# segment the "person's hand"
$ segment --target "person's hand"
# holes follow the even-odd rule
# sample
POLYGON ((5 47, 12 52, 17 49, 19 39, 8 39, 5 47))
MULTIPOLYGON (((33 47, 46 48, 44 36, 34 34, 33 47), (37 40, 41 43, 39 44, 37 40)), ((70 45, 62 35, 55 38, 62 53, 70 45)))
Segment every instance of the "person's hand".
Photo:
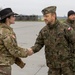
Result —
POLYGON ((33 54, 34 53, 32 49, 30 47, 28 50, 28 54, 29 56, 33 54))

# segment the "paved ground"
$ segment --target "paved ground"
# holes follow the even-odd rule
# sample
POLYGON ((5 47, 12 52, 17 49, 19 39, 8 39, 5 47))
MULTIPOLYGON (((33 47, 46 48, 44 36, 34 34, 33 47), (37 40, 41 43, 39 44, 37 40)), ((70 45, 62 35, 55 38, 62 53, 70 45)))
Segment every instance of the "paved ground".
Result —
MULTIPOLYGON (((48 68, 46 66, 45 56, 44 52, 44 48, 42 48, 39 52, 33 55, 26 58, 22 58, 23 61, 26 62, 26 66, 22 69, 17 66, 14 64, 12 67, 12 75, 47 75, 48 68)), ((24 48, 28 48, 32 46, 33 45, 38 34, 41 28, 44 27, 45 23, 44 25, 44 22, 17 22, 13 25, 12 26, 16 34, 18 43, 19 45, 20 46, 24 48)))

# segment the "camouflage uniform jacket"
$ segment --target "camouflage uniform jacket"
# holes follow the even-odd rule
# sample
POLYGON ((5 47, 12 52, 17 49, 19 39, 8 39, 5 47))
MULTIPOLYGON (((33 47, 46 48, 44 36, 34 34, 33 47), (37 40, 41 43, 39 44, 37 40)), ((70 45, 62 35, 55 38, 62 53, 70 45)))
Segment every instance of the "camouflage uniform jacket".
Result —
POLYGON ((26 57, 27 55, 27 49, 25 49, 20 47, 19 48, 17 44, 16 37, 15 33, 14 33, 12 28, 4 24, 0 24, 0 65, 10 65, 14 63, 17 56, 18 57, 26 57))
MULTIPOLYGON (((63 23, 65 23, 69 25, 75 30, 75 21, 72 21, 68 19, 63 23)), ((72 65, 72 67, 75 73, 75 55, 73 59, 71 59, 72 65)), ((72 49, 73 48, 72 45, 70 45, 68 46, 72 49)))
POLYGON ((68 19, 63 23, 65 23, 69 25, 75 30, 75 21, 72 21, 68 19))
POLYGON ((72 52, 69 47, 68 45, 70 42, 73 46, 74 48, 75 44, 74 46, 75 42, 75 33, 72 28, 67 25, 63 24, 62 24, 58 21, 56 21, 55 24, 51 25, 47 25, 43 28, 41 30, 39 33, 39 34, 36 40, 35 45, 31 47, 33 49, 34 53, 38 52, 45 44, 45 54, 46 58, 47 66, 53 68, 60 68, 60 66, 63 67, 68 65, 69 64, 69 60, 71 57, 71 52, 72 52))

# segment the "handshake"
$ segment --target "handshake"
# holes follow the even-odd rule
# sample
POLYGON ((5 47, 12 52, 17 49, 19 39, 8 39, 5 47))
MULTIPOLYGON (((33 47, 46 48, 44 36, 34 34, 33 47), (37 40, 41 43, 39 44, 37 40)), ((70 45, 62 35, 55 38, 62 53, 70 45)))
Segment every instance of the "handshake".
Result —
POLYGON ((32 49, 30 47, 27 51, 28 56, 32 55, 34 53, 32 49))
MULTIPOLYGON (((22 68, 27 64, 23 62, 21 58, 17 57, 15 60, 15 64, 21 68, 22 68)), ((30 48, 28 49, 27 50, 27 56, 29 56, 33 54, 34 53, 32 49, 30 48)))

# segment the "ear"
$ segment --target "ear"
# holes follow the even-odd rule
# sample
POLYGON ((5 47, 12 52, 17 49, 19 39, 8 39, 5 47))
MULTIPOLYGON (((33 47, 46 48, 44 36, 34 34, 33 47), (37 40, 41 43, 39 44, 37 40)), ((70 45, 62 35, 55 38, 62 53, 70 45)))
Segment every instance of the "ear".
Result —
POLYGON ((56 17, 55 13, 54 15, 53 13, 53 17, 56 17))
POLYGON ((6 21, 4 22, 8 23, 9 22, 9 18, 6 18, 6 21))
POLYGON ((9 18, 6 18, 6 21, 9 21, 9 18))
POLYGON ((54 19, 56 18, 56 14, 53 13, 52 16, 53 20, 54 19))

